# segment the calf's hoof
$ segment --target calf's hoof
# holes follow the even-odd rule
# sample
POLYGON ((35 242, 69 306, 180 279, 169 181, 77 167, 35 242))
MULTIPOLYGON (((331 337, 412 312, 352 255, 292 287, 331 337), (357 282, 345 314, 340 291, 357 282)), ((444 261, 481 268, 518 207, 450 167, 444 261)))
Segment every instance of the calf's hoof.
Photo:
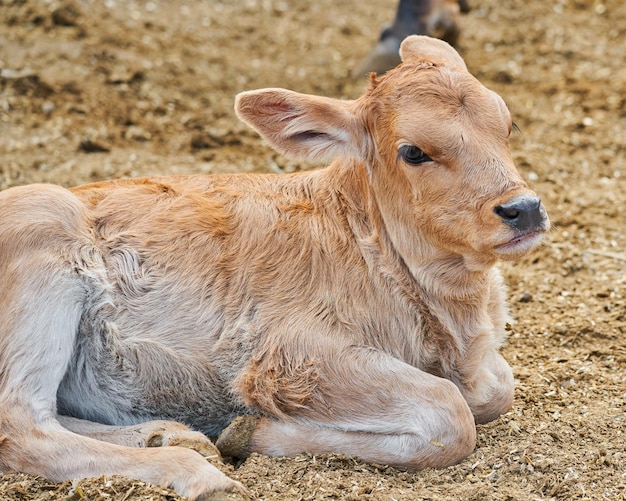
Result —
POLYGON ((257 424, 257 417, 246 415, 235 418, 228 427, 224 429, 216 442, 216 446, 224 457, 236 459, 246 459, 251 453, 249 446, 251 438, 257 424))
POLYGON ((210 439, 200 432, 189 430, 178 431, 174 433, 168 433, 164 430, 160 430, 151 434, 146 441, 146 447, 178 446, 190 449, 196 451, 208 460, 221 462, 222 458, 220 452, 216 446, 210 439))

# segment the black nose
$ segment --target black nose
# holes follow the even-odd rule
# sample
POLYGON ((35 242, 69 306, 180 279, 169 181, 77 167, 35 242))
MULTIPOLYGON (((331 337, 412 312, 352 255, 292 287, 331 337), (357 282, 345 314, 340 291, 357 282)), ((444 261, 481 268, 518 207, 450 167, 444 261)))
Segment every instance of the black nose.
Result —
POLYGON ((495 207, 494 211, 498 216, 502 218, 503 222, 513 229, 520 231, 533 231, 542 227, 545 220, 545 212, 539 198, 534 196, 522 195, 495 207))

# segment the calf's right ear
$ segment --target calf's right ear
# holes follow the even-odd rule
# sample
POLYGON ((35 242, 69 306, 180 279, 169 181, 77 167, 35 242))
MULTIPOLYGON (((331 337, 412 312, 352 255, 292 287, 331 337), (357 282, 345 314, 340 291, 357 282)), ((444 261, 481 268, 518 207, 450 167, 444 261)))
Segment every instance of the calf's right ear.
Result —
POLYGON ((254 129, 277 151, 291 158, 312 161, 329 161, 339 156, 361 157, 357 143, 358 131, 357 121, 351 110, 351 102, 331 98, 302 94, 284 89, 270 88, 239 93, 236 97, 235 108, 237 116, 254 129))

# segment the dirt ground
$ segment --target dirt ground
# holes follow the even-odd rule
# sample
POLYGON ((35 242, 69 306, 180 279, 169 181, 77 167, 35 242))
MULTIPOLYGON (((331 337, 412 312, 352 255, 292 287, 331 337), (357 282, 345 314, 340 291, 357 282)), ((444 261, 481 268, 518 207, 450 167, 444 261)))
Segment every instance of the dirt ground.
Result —
MULTIPOLYGON (((244 483, 257 499, 270 500, 437 500, 626 499, 626 167, 626 3, 616 0, 473 0, 473 11, 462 17, 459 49, 473 73, 506 100, 521 131, 512 138, 513 155, 522 174, 542 197, 554 224, 548 244, 521 262, 503 265, 515 321, 505 353, 517 380, 514 408, 495 422, 479 427, 475 453, 454 468, 408 473, 335 455, 271 458, 255 455, 239 466, 225 465, 224 470, 244 483)), ((0 188, 40 181, 72 185, 114 177, 156 174, 247 171, 291 171, 313 167, 288 161, 271 151, 256 135, 237 121, 232 110, 234 94, 242 90, 273 86, 350 99, 361 94, 366 80, 351 80, 350 71, 375 43, 381 25, 391 20, 397 0, 185 0, 181 2, 120 0, 0 0, 0 188)), ((0 482, 0 499, 179 500, 173 492, 118 477, 55 484, 39 478, 5 472, 0 482)))

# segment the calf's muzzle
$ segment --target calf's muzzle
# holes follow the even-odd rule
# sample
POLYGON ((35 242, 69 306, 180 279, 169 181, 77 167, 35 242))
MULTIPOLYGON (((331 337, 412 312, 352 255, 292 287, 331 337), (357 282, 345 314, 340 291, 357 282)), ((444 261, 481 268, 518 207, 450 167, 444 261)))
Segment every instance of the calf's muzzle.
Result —
POLYGON ((521 195, 495 207, 494 211, 503 221, 507 225, 514 230, 525 233, 535 231, 542 228, 546 218, 545 211, 539 198, 531 195, 521 195))

